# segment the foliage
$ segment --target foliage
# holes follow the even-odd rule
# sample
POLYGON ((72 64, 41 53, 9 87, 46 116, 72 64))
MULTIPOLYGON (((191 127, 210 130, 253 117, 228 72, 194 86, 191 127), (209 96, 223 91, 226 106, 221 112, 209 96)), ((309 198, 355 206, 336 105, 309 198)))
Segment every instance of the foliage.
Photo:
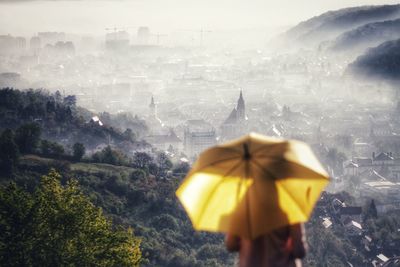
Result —
POLYGON ((57 158, 60 158, 64 153, 65 152, 63 146, 55 142, 53 142, 46 140, 42 140, 40 143, 40 147, 41 153, 45 156, 49 156, 57 158))
POLYGON ((73 146, 73 158, 78 161, 80 161, 84 155, 85 153, 85 146, 81 143, 75 143, 73 146))
POLYGON ((60 175, 54 171, 43 177, 39 186, 32 194, 13 184, 0 188, 0 265, 7 266, 138 266, 141 258, 141 252, 139 248, 140 240, 132 235, 132 230, 113 229, 110 221, 105 218, 101 210, 95 207, 81 192, 75 180, 69 181, 65 187, 60 184, 60 175))
POLYGON ((149 166, 153 161, 152 157, 148 154, 144 152, 135 152, 133 157, 132 164, 134 168, 147 169, 148 169, 149 166))
POLYGON ((128 165, 129 160, 128 159, 123 153, 117 150, 112 149, 109 145, 102 150, 93 154, 91 159, 95 162, 104 163, 115 165, 128 165))
POLYGON ((12 131, 8 129, 1 134, 0 139, 0 172, 3 173, 8 174, 12 173, 16 166, 17 166, 19 158, 19 152, 18 147, 15 142, 14 139, 14 135, 12 131))
POLYGON ((35 152, 39 144, 41 132, 41 129, 39 125, 35 123, 30 123, 23 125, 19 128, 16 131, 16 135, 15 139, 21 153, 31 153, 35 152))

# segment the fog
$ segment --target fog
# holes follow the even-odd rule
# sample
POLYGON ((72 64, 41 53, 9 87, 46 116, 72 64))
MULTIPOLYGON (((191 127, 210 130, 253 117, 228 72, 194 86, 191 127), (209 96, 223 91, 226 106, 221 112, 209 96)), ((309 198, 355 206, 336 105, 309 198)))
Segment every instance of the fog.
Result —
MULTIPOLYGON (((344 153, 347 160, 357 157, 369 157, 372 151, 392 149, 393 134, 400 133, 397 119, 398 83, 385 79, 361 79, 348 67, 357 58, 365 54, 371 43, 345 53, 330 49, 334 40, 349 30, 374 20, 370 18, 346 25, 334 23, 328 36, 317 32, 326 23, 325 18, 317 18, 318 23, 301 24, 305 35, 291 39, 290 32, 281 38, 290 27, 329 10, 358 5, 389 4, 396 1, 280 1, 152 1, 32 1, 4 2, 0 4, 0 30, 4 35, 0 36, 0 87, 39 88, 53 92, 59 91, 63 96, 76 95, 77 105, 86 109, 86 120, 93 116, 122 131, 131 128, 139 139, 145 140, 158 149, 165 150, 168 144, 160 144, 156 139, 160 136, 167 136, 172 130, 181 141, 176 148, 191 160, 205 147, 254 131, 280 137, 300 139, 313 144, 320 156, 327 162, 326 149, 334 148, 344 153), (191 128, 205 130, 212 134, 204 146, 187 150, 186 135, 191 128), (383 123, 393 128, 382 134, 380 142, 371 139, 374 131, 381 133, 377 126, 383 123), (139 119, 148 126, 147 131, 133 129, 139 119), (238 103, 243 100, 245 104, 244 111, 238 103), (312 42, 304 42, 309 37, 312 42)), ((342 163, 328 167, 332 177, 339 177, 345 172, 342 163)), ((373 44, 378 44, 397 36, 391 34, 375 37, 373 44)), ((396 18, 398 14, 394 6, 393 12, 379 16, 378 21, 396 18)), ((395 152, 400 156, 400 147, 395 146, 395 152)), ((68 137, 61 142, 69 143, 68 137)), ((344 42, 343 46, 352 46, 344 42)))
POLYGON ((226 0, 211 1, 181 0, 160 1, 162 0, 104 1, 88 0, 86 1, 0 1, 0 33, 6 34, 11 33, 22 35, 32 34, 36 31, 63 31, 77 33, 103 34, 106 27, 135 27, 146 25, 158 31, 167 32, 190 28, 208 28, 216 30, 255 28, 287 27, 326 11, 350 6, 378 4, 393 4, 397 1, 356 0, 348 1, 344 0, 336 1, 292 1, 286 0, 280 1, 274 0, 270 1, 256 0, 249 1, 239 0, 230 1, 226 0))

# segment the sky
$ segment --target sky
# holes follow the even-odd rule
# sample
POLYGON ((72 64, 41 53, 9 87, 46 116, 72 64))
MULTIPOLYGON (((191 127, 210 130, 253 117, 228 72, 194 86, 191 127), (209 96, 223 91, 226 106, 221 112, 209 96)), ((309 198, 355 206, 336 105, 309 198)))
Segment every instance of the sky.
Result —
POLYGON ((149 26, 153 32, 165 33, 174 31, 198 29, 225 30, 255 28, 272 28, 293 26, 299 22, 328 11, 346 7, 364 5, 397 4, 399 0, 294 0, 160 0, 76 0, 64 1, 54 0, 50 1, 32 0, 0 0, 0 34, 8 34, 29 36, 38 31, 64 31, 72 33, 84 33, 101 34, 105 32, 105 28, 117 26, 127 29, 134 29, 140 26, 149 26))

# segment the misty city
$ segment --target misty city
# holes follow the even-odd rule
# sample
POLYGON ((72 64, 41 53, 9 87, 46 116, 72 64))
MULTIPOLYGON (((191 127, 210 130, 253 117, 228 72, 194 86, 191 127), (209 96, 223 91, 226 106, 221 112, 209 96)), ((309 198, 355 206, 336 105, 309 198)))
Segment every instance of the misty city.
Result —
POLYGON ((306 1, 182 0, 52 0, 0 0, 0 266, 277 266, 400 266, 400 5, 397 1, 373 0, 306 1))

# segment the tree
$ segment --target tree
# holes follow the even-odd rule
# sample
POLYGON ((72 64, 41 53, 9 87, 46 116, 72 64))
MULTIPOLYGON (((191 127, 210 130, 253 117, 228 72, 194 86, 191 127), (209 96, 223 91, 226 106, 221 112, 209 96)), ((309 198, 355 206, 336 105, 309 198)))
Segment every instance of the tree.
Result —
POLYGON ((45 156, 46 156, 50 155, 51 151, 50 146, 50 142, 47 140, 42 140, 40 143, 40 152, 45 156))
POLYGON ((1 134, 0 139, 0 171, 3 173, 8 174, 12 173, 16 165, 18 164, 19 154, 18 146, 16 144, 14 140, 14 135, 12 131, 8 129, 1 134))
POLYGON ((152 158, 150 155, 144 152, 135 152, 133 156, 133 167, 141 169, 143 169, 149 166, 153 159, 152 158))
POLYGON ((115 165, 127 165, 128 161, 127 157, 121 152, 117 150, 112 149, 110 146, 106 146, 102 151, 97 152, 92 155, 92 160, 95 162, 105 163, 115 165))
POLYGON ((378 218, 378 214, 376 206, 374 199, 372 199, 365 209, 365 219, 373 218, 374 219, 378 218))
POLYGON ((165 175, 167 171, 171 169, 173 165, 171 161, 165 153, 160 153, 157 155, 156 162, 158 165, 160 174, 163 176, 165 175))
POLYGON ((123 137, 128 141, 134 142, 136 138, 135 135, 135 133, 129 128, 127 128, 123 133, 123 137))
POLYGON ((52 142, 47 140, 43 140, 39 143, 41 143, 40 147, 41 153, 45 156, 50 156, 54 157, 59 158, 63 155, 65 151, 63 146, 55 142, 52 142))
POLYGON ((69 181, 65 187, 60 184, 60 175, 53 170, 46 176, 42 176, 40 184, 32 194, 13 184, 0 188, 0 266, 138 266, 141 259, 140 240, 134 236, 131 229, 125 230, 118 227, 114 230, 110 221, 105 218, 101 209, 96 208, 81 192, 76 181, 69 181))
POLYGON ((73 158, 78 161, 80 161, 84 155, 85 153, 85 148, 83 144, 81 143, 75 143, 73 146, 73 158))
POLYGON ((179 162, 176 166, 175 165, 173 170, 174 174, 187 174, 190 169, 190 165, 186 162, 180 162, 179 162))
POLYGON ((50 147, 51 151, 51 155, 57 158, 60 158, 64 153, 64 147, 62 145, 55 142, 51 142, 51 146, 50 147))
POLYGON ((64 97, 63 101, 65 105, 70 107, 71 105, 73 108, 76 104, 76 96, 74 95, 69 95, 65 97, 64 97))
POLYGON ((40 126, 38 124, 34 123, 30 123, 23 125, 17 129, 15 139, 21 153, 34 153, 37 148, 40 140, 41 130, 40 126))

